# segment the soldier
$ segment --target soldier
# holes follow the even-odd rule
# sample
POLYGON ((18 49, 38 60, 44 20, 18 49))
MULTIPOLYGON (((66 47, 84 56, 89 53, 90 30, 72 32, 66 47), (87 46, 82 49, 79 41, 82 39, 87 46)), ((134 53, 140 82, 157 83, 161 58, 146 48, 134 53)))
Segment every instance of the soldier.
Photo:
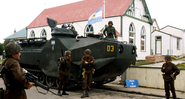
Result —
POLYGON ((88 89, 89 91, 90 89, 92 78, 92 74, 93 74, 95 70, 94 71, 93 67, 95 64, 94 58, 91 56, 90 57, 91 51, 90 49, 86 49, 85 52, 85 56, 83 56, 81 61, 83 70, 83 74, 82 72, 83 76, 83 85, 82 89, 84 90, 84 94, 80 97, 82 98, 89 97, 88 93, 88 89))
POLYGON ((116 32, 115 28, 111 25, 113 25, 113 22, 111 21, 108 22, 108 27, 105 28, 103 32, 103 33, 106 37, 107 38, 114 38, 114 36, 117 41, 117 38, 116 32), (107 32, 107 35, 104 33, 107 32))
POLYGON ((180 72, 180 71, 175 64, 174 64, 170 62, 171 60, 171 56, 167 55, 165 57, 165 62, 167 63, 164 63, 161 69, 162 72, 166 74, 163 74, 164 83, 166 96, 166 99, 169 99, 170 94, 169 91, 169 86, 170 84, 172 95, 173 93, 173 98, 176 99, 176 95, 174 85, 174 81, 176 77, 180 72))
POLYGON ((9 69, 11 73, 8 73, 2 74, 2 79, 3 77, 4 83, 6 88, 4 94, 4 99, 27 99, 26 93, 24 89, 26 88, 29 89, 35 84, 31 82, 30 82, 26 79, 24 75, 23 68, 21 68, 19 63, 18 60, 20 60, 20 54, 21 56, 20 50, 21 52, 21 47, 15 43, 13 42, 8 43, 5 47, 6 58, 3 62, 1 66, 1 69, 3 65, 4 66, 8 69, 9 69))
POLYGON ((135 65, 136 63, 136 58, 138 58, 137 51, 137 46, 136 48, 136 57, 133 63, 131 64, 135 65))
POLYGON ((65 51, 65 58, 62 58, 60 63, 59 74, 59 79, 58 94, 59 96, 66 95, 70 95, 65 92, 67 88, 68 82, 68 78, 69 80, 68 75, 69 67, 72 65, 76 65, 77 66, 77 64, 76 64, 70 59, 71 57, 71 51, 65 51), (62 95, 60 92, 62 88, 63 90, 62 95))

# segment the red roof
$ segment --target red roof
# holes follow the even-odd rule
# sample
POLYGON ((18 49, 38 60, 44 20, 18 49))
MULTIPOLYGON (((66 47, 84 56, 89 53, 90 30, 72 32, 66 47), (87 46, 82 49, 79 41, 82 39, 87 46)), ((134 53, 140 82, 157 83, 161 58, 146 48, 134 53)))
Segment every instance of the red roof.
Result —
MULTIPOLYGON (((83 1, 82 1, 65 5, 60 6, 46 9, 33 21, 26 27, 29 28, 42 26, 46 26, 47 25, 47 21, 46 19, 47 17, 51 18, 55 20, 59 23, 64 23, 77 21, 88 20, 89 17, 97 10, 102 6, 103 6, 103 2, 104 0, 85 0, 83 1)), ((132 0, 105 0, 106 3, 105 4, 105 16, 107 17, 112 16, 123 15, 127 9, 130 4, 132 0)), ((104 12, 104 9, 103 10, 104 12)))

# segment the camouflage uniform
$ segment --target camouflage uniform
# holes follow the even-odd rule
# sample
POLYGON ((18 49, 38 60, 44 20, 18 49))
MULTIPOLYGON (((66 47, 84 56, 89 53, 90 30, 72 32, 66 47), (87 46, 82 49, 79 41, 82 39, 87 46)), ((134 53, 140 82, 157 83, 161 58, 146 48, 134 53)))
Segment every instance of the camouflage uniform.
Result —
POLYGON ((29 81, 25 78, 23 70, 20 66, 19 62, 12 57, 11 55, 19 53, 21 49, 20 46, 12 42, 10 43, 8 43, 5 47, 6 58, 2 63, 1 67, 0 67, 1 69, 3 65, 4 66, 8 68, 11 72, 11 74, 3 74, 2 77, 4 81, 4 83, 6 87, 6 89, 4 93, 4 99, 27 99, 26 93, 24 89, 29 85, 29 81))
POLYGON ((110 27, 109 26, 105 28, 103 32, 103 33, 106 37, 107 38, 115 38, 113 37, 117 38, 116 31, 114 27, 112 27, 114 26, 110 27), (107 36, 105 33, 107 30, 107 36))

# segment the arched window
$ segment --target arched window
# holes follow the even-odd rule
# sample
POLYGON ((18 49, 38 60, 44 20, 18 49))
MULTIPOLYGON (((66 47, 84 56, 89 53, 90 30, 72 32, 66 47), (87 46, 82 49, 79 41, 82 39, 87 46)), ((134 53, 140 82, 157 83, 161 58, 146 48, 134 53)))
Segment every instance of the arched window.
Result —
POLYGON ((146 34, 144 25, 141 29, 141 51, 145 51, 145 50, 146 46, 145 48, 146 42, 146 34))
POLYGON ((129 44, 133 44, 134 46, 135 42, 135 28, 132 22, 129 27, 129 44))
POLYGON ((47 35, 46 30, 44 28, 41 32, 41 37, 46 37, 47 35))
POLYGON ((68 25, 68 29, 76 30, 74 29, 76 28, 72 25, 68 25))
POLYGON ((85 33, 87 34, 90 33, 94 33, 94 30, 92 25, 87 25, 85 29, 85 33))
POLYGON ((34 38, 35 36, 35 32, 32 30, 30 34, 30 38, 34 38))

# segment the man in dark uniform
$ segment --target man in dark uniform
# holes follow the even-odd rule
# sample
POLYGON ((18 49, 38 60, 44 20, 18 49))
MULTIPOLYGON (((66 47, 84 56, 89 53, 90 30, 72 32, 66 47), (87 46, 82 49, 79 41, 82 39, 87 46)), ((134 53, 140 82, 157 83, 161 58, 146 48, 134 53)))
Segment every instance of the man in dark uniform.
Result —
POLYGON ((8 73, 2 74, 2 79, 3 77, 4 83, 6 88, 4 94, 4 99, 27 99, 26 93, 24 89, 26 88, 30 89, 34 84, 35 83, 30 82, 25 78, 23 68, 21 68, 19 63, 18 60, 20 60, 20 54, 21 56, 20 50, 21 52, 21 47, 15 43, 13 42, 8 43, 5 47, 6 58, 2 63, 1 67, 0 67, 1 69, 3 65, 4 66, 9 70, 10 70, 11 73, 8 73))
POLYGON ((136 63, 136 58, 138 57, 137 52, 137 46, 136 48, 136 57, 133 63, 131 64, 135 65, 136 63))
POLYGON ((84 94, 80 97, 82 98, 89 97, 88 93, 88 89, 89 91, 90 89, 92 78, 92 74, 93 74, 95 70, 94 71, 93 67, 95 64, 94 58, 91 56, 90 57, 91 51, 90 49, 86 49, 84 53, 85 53, 85 57, 84 55, 81 60, 83 71, 82 76, 83 74, 83 85, 82 89, 84 90, 84 94))
POLYGON ((114 38, 114 36, 117 41, 117 38, 116 32, 115 28, 111 25, 113 25, 113 22, 111 21, 108 22, 108 27, 105 28, 103 32, 103 33, 106 37, 107 38, 114 38), (107 33, 108 34, 105 33, 106 31, 107 33))
POLYGON ((169 99, 170 94, 169 90, 169 86, 170 84, 172 95, 173 93, 173 98, 176 99, 175 87, 174 86, 174 81, 176 77, 180 72, 180 71, 175 64, 174 64, 170 62, 171 60, 171 56, 167 55, 165 57, 165 62, 167 63, 164 63, 161 69, 162 72, 166 74, 163 74, 164 83, 166 96, 166 99, 169 99))
POLYGON ((67 88, 68 82, 69 77, 68 79, 68 77, 69 69, 71 65, 78 65, 76 64, 70 59, 71 57, 71 51, 66 51, 65 53, 65 57, 61 59, 60 63, 60 67, 59 70, 60 68, 59 73, 59 79, 58 94, 59 96, 66 95, 70 95, 65 92, 67 88), (63 90, 62 94, 59 92, 62 90, 63 88, 63 90))

